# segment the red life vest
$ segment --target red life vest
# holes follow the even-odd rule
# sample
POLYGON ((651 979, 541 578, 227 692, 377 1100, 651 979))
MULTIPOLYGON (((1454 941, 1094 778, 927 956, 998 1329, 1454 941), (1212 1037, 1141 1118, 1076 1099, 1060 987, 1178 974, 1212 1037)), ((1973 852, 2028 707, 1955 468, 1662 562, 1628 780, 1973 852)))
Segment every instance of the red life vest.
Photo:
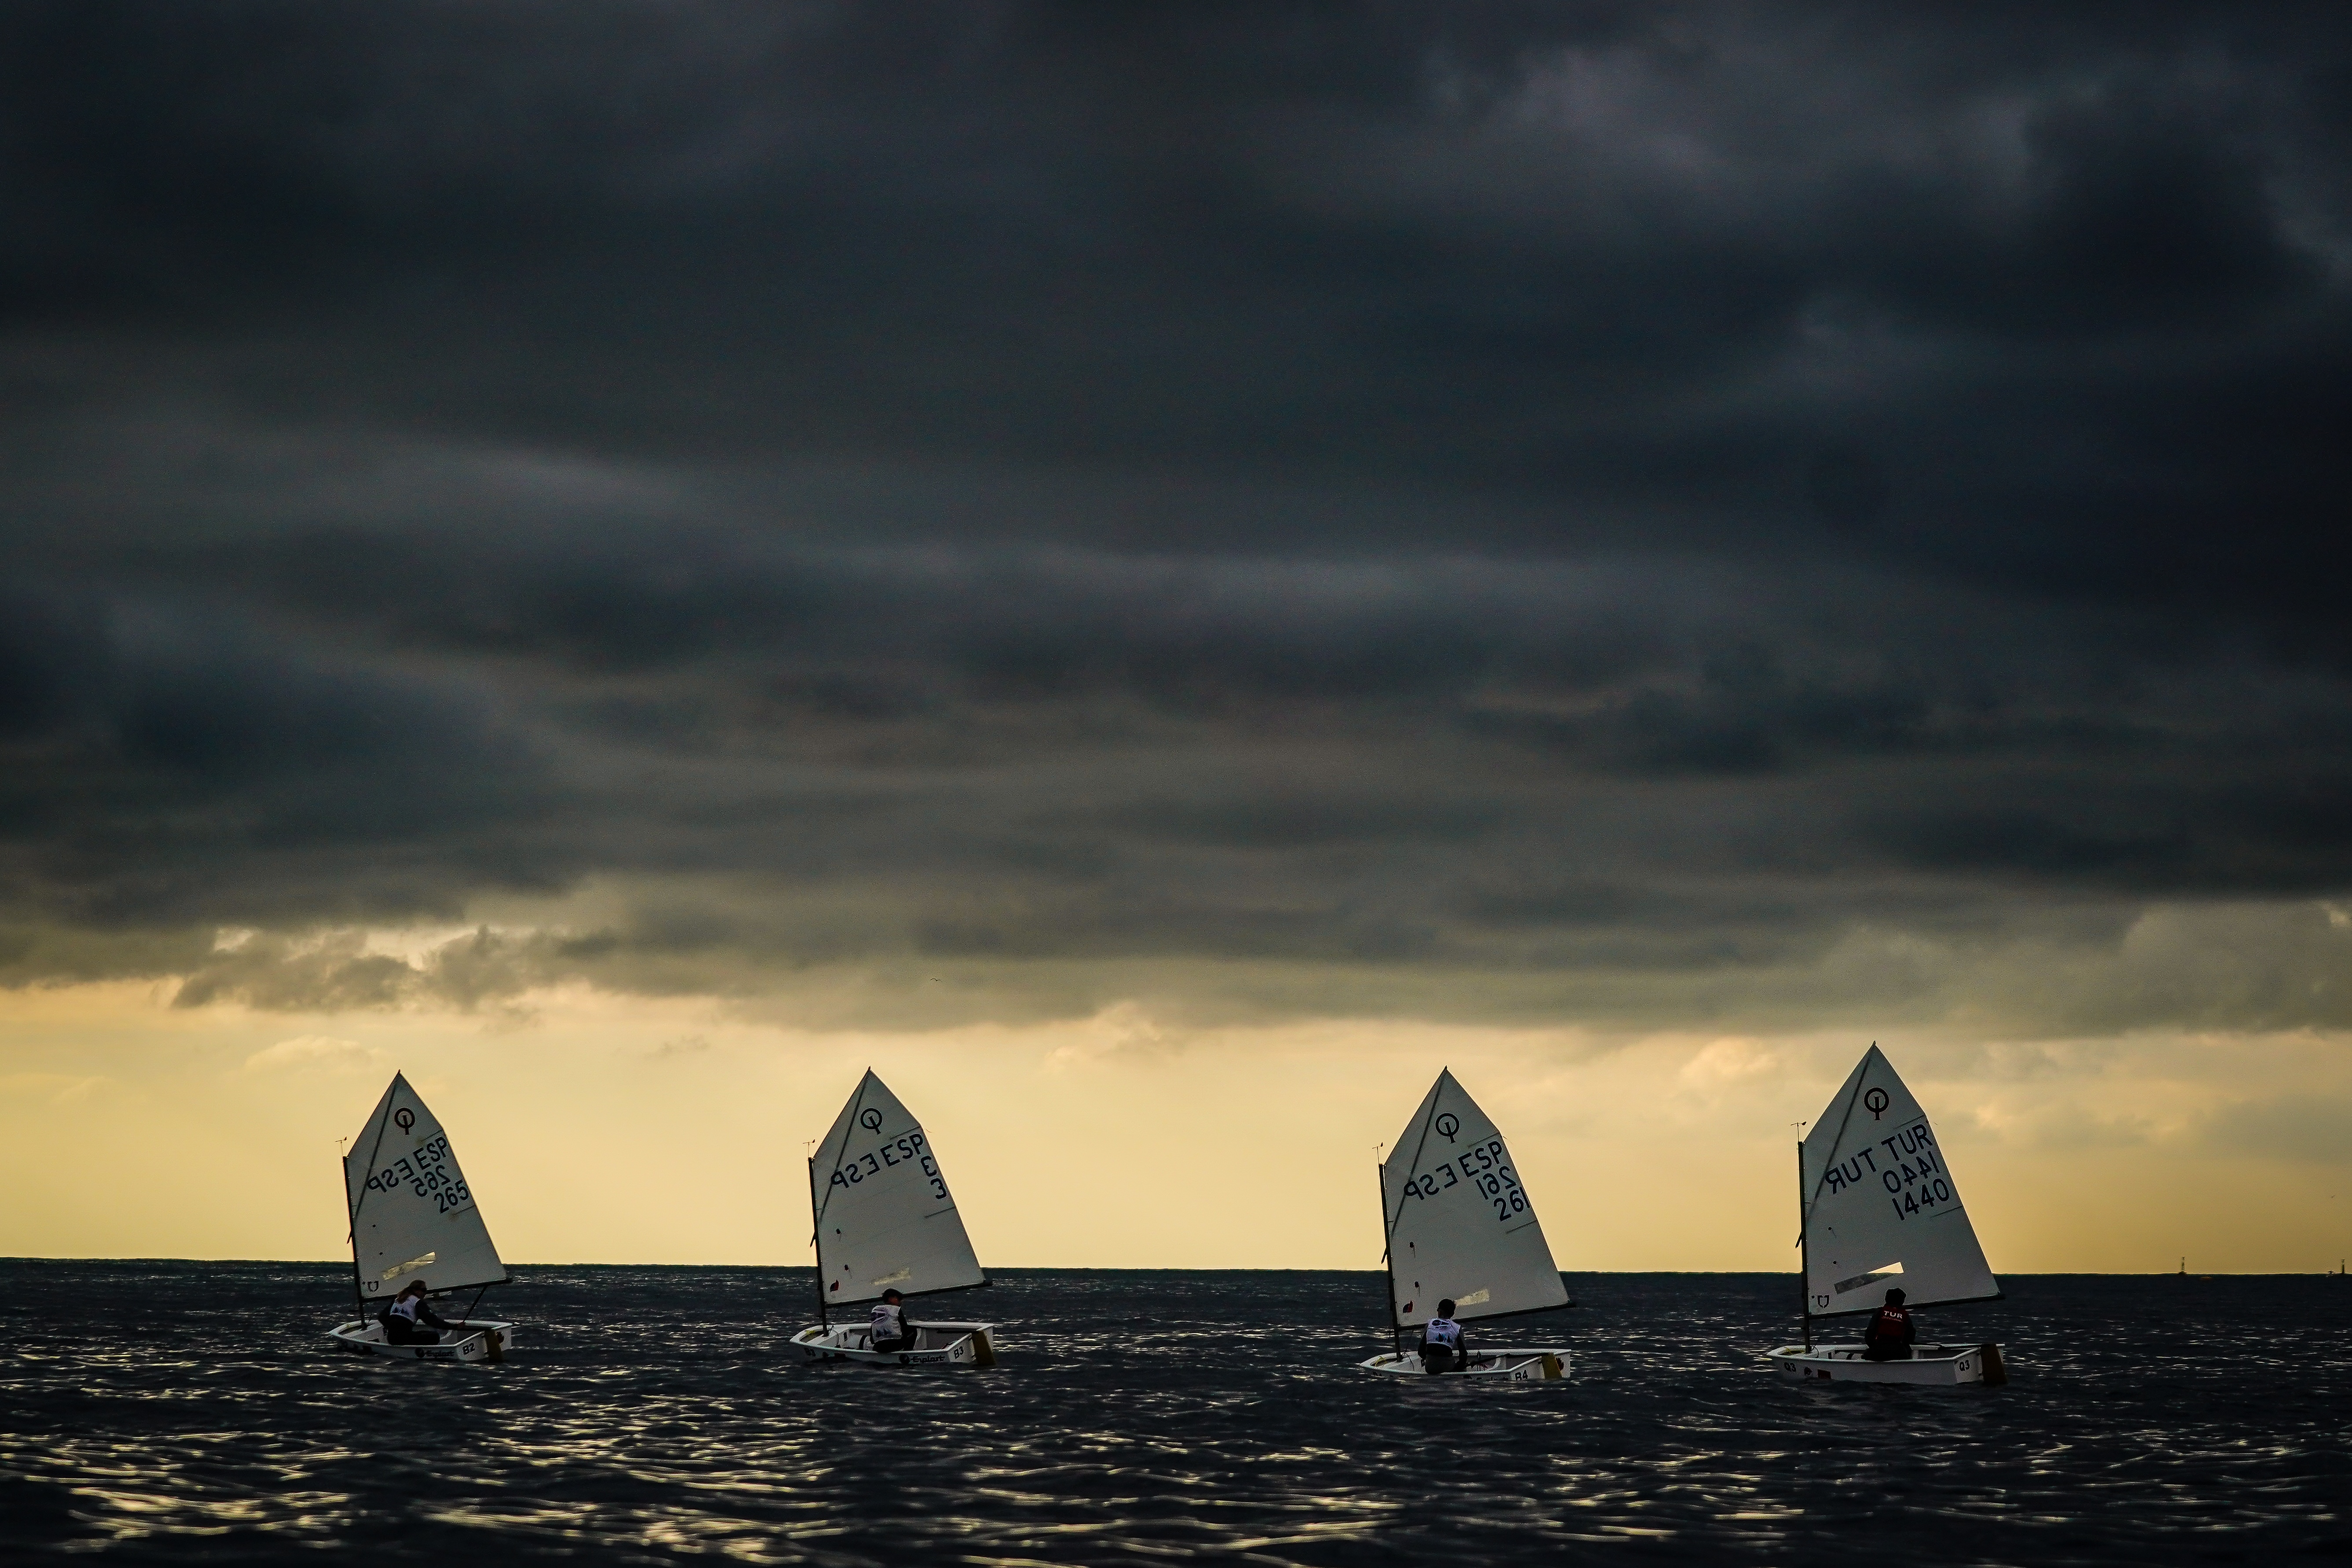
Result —
POLYGON ((1906 1342, 1914 1336, 1907 1308, 1889 1305, 1878 1309, 1864 1337, 1866 1342, 1906 1342))

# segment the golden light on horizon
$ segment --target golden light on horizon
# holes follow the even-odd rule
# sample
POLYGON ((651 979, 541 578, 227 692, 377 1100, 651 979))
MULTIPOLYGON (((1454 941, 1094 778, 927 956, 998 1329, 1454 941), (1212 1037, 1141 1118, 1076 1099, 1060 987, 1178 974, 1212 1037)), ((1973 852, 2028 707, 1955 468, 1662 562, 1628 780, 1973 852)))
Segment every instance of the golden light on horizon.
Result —
MULTIPOLYGON (((0 1223, 0 1253, 21 1256, 332 1258, 346 1255, 337 1154, 395 1068, 406 1072, 448 1129, 509 1262, 807 1263, 804 1152, 871 1065, 929 1126, 982 1258, 990 1267, 1378 1268, 1374 1161, 1441 1066, 1451 1067, 1509 1137, 1563 1269, 1792 1269, 1794 1123, 1815 1114, 1868 1040, 1842 1031, 1768 1037, 1659 1032, 1622 1037, 1390 1020, 1172 1029, 1131 1003, 1066 1023, 901 1031, 787 1029, 714 1002, 554 989, 493 1018, 455 1010, 281 1015, 231 1005, 174 1010, 163 987, 112 984, 0 994, 15 1066, 0 1079, 0 1121, 19 1195, 0 1223)), ((1924 1033, 1881 1041, 1931 1110, 1997 1272, 2164 1271, 2185 1253, 2204 1271, 2318 1271, 2347 1251, 2338 1148, 2291 1097, 2231 1094, 2244 1081, 2298 1084, 2321 1107, 2352 1090, 2339 1040, 2313 1033, 1984 1044, 1924 1033)))

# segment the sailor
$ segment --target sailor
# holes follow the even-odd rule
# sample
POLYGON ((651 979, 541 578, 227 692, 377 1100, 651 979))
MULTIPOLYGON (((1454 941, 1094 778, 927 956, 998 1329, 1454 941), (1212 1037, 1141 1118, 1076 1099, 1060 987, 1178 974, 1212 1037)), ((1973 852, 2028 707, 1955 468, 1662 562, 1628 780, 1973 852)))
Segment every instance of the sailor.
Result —
POLYGON ((1447 1298, 1438 1302, 1438 1314, 1424 1325, 1421 1353, 1424 1373, 1434 1373, 1467 1369, 1466 1345, 1462 1326, 1453 1319, 1456 1302, 1447 1298))
POLYGON ((412 1280, 385 1310, 381 1318, 387 1344, 433 1344, 440 1342, 440 1331, 456 1327, 435 1313, 427 1301, 427 1287, 422 1279, 412 1280))
POLYGON ((1864 1359, 1874 1362, 1911 1359, 1916 1337, 1916 1326, 1904 1304, 1906 1296, 1902 1289, 1889 1289, 1885 1293, 1885 1304, 1875 1311, 1864 1335, 1864 1359))
POLYGON ((871 1350, 881 1352, 905 1351, 913 1348, 916 1337, 904 1322, 902 1293, 893 1289, 885 1291, 881 1300, 871 1308, 868 1346, 871 1350))

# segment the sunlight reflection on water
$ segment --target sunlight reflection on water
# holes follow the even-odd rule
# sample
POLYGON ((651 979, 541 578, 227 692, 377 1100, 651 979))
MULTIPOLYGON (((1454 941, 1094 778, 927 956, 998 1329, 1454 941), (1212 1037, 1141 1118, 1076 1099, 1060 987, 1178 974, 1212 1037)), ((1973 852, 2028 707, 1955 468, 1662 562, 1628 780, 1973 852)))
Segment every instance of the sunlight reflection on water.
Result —
POLYGON ((500 1367, 430 1367, 337 1354, 321 1339, 347 1275, 330 1267, 14 1263, 7 1269, 9 1403, 0 1443, 0 1545, 172 1561, 297 1559, 341 1544, 395 1561, 567 1554, 630 1562, 722 1554, 749 1563, 1163 1563, 1174 1556, 1284 1563, 1786 1559, 1822 1550, 1896 1549, 1912 1563, 2106 1563, 2288 1552, 2345 1543, 2342 1342, 2308 1325, 2342 1319, 2346 1292, 2331 1280, 2012 1279, 2010 1301, 1942 1321, 2010 1342, 2011 1387, 1958 1394, 1790 1385, 1755 1359, 1786 1336, 1787 1279, 1766 1276, 1576 1276, 1580 1309, 1511 1328, 1514 1342, 1565 1342, 1577 1352, 1572 1382, 1491 1387, 1358 1374, 1377 1276, 1014 1273, 964 1308, 1006 1324, 996 1372, 915 1373, 792 1365, 781 1349, 810 1285, 805 1270, 529 1268, 501 1300, 526 1336, 500 1367))

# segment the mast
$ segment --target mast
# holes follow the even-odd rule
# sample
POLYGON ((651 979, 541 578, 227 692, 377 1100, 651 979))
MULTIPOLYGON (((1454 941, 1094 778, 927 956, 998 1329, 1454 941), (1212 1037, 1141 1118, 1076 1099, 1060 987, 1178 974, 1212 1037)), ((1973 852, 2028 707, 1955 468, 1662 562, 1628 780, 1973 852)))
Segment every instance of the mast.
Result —
POLYGON ((1797 1157, 1800 1179, 1801 1254, 1800 1283, 1801 1290, 1801 1323, 1805 1349, 1809 1352, 1812 1349, 1810 1313, 1810 1276, 1808 1220, 1804 1185, 1803 1142, 1801 1138, 1797 1144, 1797 1157))
POLYGON ((351 1187, 348 1175, 349 1152, 341 1155, 347 1199, 347 1220, 349 1230, 347 1240, 351 1246, 352 1265, 352 1279, 356 1305, 363 1319, 366 1314, 366 1303, 361 1286, 361 1270, 356 1241, 356 1206, 350 1201, 351 1187))
POLYGON ((814 1153, 808 1159, 809 1187, 812 1211, 812 1244, 815 1258, 815 1290, 821 1328, 829 1328, 823 1267, 821 1235, 821 1217, 818 1210, 814 1153))
POLYGON ((1376 1159, 1376 1177, 1381 1186, 1380 1205, 1383 1226, 1383 1265, 1386 1294, 1383 1308, 1383 1325, 1391 1336, 1392 1352, 1400 1352, 1401 1333, 1395 1321, 1392 1248, 1391 1245, 1391 1228, 1386 1208, 1385 1181, 1381 1174, 1381 1168, 1376 1159))

